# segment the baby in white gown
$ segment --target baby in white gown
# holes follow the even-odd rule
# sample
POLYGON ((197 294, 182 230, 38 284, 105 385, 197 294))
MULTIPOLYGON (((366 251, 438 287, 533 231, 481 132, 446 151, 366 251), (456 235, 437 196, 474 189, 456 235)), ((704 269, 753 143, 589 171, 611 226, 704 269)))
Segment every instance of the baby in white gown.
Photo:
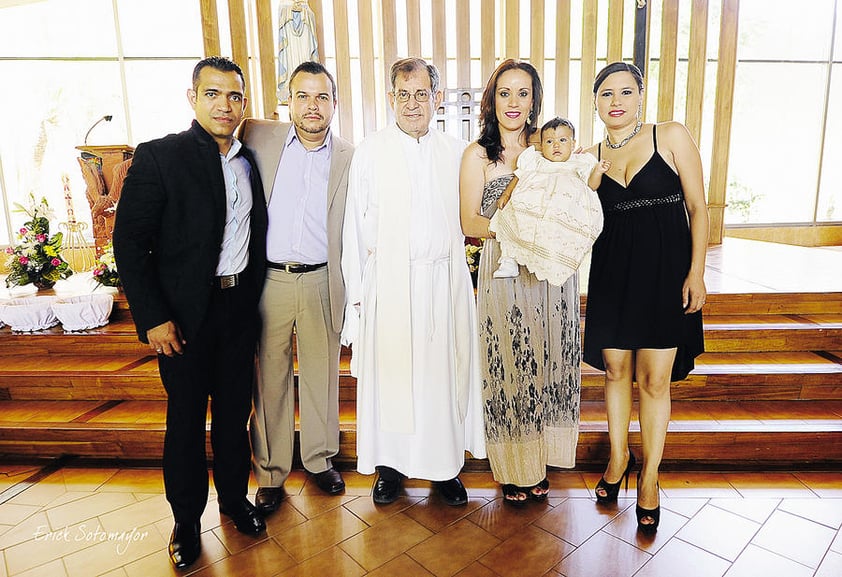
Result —
POLYGON ((498 209, 491 219, 490 228, 500 244, 501 252, 498 269, 492 274, 494 278, 517 277, 519 264, 525 266, 539 279, 560 286, 576 271, 602 229, 603 217, 599 199, 594 190, 599 186, 602 176, 610 167, 610 161, 600 161, 590 154, 573 154, 575 147, 575 129, 570 121, 557 117, 547 122, 541 129, 541 153, 533 147, 527 148, 518 159, 515 176, 498 201, 498 209))

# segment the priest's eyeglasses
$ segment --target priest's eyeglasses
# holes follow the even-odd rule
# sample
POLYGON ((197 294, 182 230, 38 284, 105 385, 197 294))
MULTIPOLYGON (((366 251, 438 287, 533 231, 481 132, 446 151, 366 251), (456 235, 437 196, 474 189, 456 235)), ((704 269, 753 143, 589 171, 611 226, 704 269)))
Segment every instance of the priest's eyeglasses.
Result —
POLYGON ((399 90, 393 93, 396 100, 401 103, 405 103, 409 101, 410 96, 414 97, 415 101, 419 103, 426 102, 430 99, 430 91, 424 89, 420 89, 412 93, 405 90, 399 90))

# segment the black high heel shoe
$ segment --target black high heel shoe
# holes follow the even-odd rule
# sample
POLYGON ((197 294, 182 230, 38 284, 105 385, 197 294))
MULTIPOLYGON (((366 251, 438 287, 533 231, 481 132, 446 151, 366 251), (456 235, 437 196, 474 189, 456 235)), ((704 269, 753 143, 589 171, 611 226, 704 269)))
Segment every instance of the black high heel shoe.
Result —
POLYGON ((620 486, 625 479, 625 489, 628 490, 628 482, 629 474, 636 464, 636 459, 633 453, 629 449, 629 457, 626 469, 620 479, 615 483, 609 483, 602 477, 595 488, 596 502, 599 504, 609 504, 617 502, 620 486), (599 494, 600 488, 605 492, 604 496, 599 494))
MULTIPOLYGON (((657 530, 659 524, 661 508, 660 509, 660 504, 654 509, 645 509, 636 504, 636 511, 635 509, 637 521, 639 531, 645 534, 654 534, 657 530), (641 522, 646 518, 650 518, 654 522, 650 523, 645 523, 641 522)), ((640 480, 640 473, 638 473, 637 480, 637 490, 639 496, 640 480)), ((659 492, 659 481, 656 485, 656 488, 659 492)))

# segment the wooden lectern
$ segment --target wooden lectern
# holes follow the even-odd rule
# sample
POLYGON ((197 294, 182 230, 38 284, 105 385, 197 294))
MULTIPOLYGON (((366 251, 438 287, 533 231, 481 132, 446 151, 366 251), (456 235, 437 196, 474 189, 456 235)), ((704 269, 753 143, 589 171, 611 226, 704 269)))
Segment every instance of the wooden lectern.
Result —
POLYGON ((127 145, 86 146, 75 147, 82 152, 78 160, 87 187, 86 195, 91 211, 93 233, 97 256, 101 255, 105 247, 112 238, 115 211, 125 177, 135 149, 127 145))

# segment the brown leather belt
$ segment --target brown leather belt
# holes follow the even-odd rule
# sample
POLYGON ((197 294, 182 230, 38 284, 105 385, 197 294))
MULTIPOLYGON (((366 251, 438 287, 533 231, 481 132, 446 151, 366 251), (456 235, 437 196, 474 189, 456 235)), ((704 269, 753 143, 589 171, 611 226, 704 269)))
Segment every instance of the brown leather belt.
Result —
POLYGON ((296 273, 294 274, 311 272, 325 267, 328 263, 310 264, 305 264, 292 262, 274 263, 276 262, 267 261, 267 266, 270 268, 284 271, 288 273, 296 273))
POLYGON ((239 285, 240 281, 239 277, 239 273, 234 273, 236 274, 221 276, 216 276, 214 285, 218 288, 223 289, 227 289, 235 287, 239 285))

